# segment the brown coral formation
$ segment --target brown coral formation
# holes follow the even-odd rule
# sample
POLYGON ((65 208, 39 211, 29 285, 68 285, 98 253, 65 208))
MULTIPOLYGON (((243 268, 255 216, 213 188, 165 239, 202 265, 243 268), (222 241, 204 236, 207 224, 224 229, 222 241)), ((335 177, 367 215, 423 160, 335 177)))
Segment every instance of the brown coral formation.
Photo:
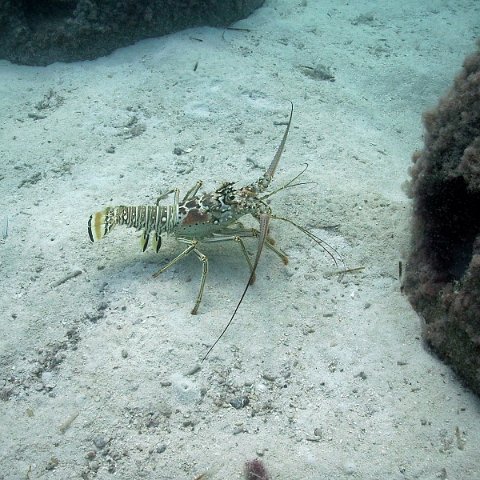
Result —
POLYGON ((425 143, 423 150, 413 156, 411 194, 414 200, 413 223, 413 244, 406 271, 404 287, 412 304, 425 320, 425 338, 435 352, 452 366, 470 388, 480 395, 480 50, 466 58, 462 70, 456 78, 452 87, 436 108, 424 115, 425 143))
POLYGON ((206 25, 223 27, 247 16, 263 4, 264 0, 73 0, 2 0, 0 4, 0 58, 27 65, 45 65, 58 61, 90 60, 111 53, 114 49, 129 45, 141 39, 163 35, 187 28, 206 25))

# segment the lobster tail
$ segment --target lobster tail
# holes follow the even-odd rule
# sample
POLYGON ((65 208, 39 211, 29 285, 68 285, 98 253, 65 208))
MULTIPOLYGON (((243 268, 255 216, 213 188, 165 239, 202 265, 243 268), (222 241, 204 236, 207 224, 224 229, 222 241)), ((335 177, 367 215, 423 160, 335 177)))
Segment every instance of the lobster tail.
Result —
POLYGON ((109 207, 102 211, 98 212, 91 215, 88 222, 88 233, 89 237, 92 242, 97 241, 101 239, 110 232, 117 223, 116 218, 114 213, 114 209, 109 207))
POLYGON ((107 207, 105 210, 97 212, 90 216, 88 223, 88 231, 89 237, 92 242, 98 241, 108 234, 116 225, 123 225, 127 227, 135 228, 138 231, 143 230, 143 235, 141 241, 142 249, 144 252, 148 244, 150 234, 154 232, 154 247, 157 251, 160 247, 160 235, 165 232, 172 232, 178 221, 178 204, 167 206, 127 206, 107 207))

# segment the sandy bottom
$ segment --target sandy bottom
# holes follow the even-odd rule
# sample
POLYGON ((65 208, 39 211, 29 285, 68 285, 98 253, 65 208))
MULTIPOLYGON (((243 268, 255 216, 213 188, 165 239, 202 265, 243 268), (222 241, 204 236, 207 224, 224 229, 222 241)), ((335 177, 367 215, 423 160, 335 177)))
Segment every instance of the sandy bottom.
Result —
MULTIPOLYGON (((0 141, 0 354, 0 479, 140 479, 242 479, 244 462, 259 456, 274 479, 480 479, 480 403, 447 368, 427 351, 421 340, 421 322, 400 291, 398 266, 408 250, 410 203, 403 190, 412 152, 422 146, 421 112, 435 105, 479 35, 479 1, 375 2, 270 0, 251 17, 235 25, 245 31, 200 28, 142 42, 95 61, 36 68, 0 63, 1 136, 0 141), (197 293, 201 265, 193 255, 155 279, 151 274, 183 248, 171 237, 158 253, 139 251, 138 233, 120 227, 99 243, 90 244, 86 226, 90 214, 109 205, 154 204, 158 196, 177 186, 184 193, 201 178, 209 192, 226 180, 246 185, 263 175, 283 135, 291 100, 295 106, 292 127, 271 191, 289 181, 309 163, 300 184, 271 196, 272 212, 300 223, 334 247, 349 268, 365 267, 340 277, 331 258, 315 243, 287 223, 272 220, 272 234, 291 259, 287 267, 269 250, 262 255, 255 285, 250 288, 232 326, 203 364, 199 361, 225 326, 248 279, 248 268, 234 242, 202 246, 211 263, 206 290, 198 315, 189 315, 197 293)), ((257 247, 255 239, 247 243, 252 256, 257 247)))

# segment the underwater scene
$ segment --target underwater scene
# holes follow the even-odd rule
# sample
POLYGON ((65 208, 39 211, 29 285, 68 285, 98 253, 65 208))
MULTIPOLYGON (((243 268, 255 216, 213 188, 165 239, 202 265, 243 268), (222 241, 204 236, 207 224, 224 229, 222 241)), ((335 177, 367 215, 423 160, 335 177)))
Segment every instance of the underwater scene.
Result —
MULTIPOLYGON (((389 1, 357 0, 152 1, 162 12, 132 1, 121 13, 123 24, 140 11, 145 22, 138 37, 115 25, 109 30, 99 26, 106 13, 98 1, 6 2, 0 11, 0 195, 0 480, 34 479, 277 480, 431 480, 480 479, 480 400, 473 387, 431 350, 435 335, 425 338, 430 315, 443 315, 419 294, 452 299, 480 245, 480 195, 468 207, 468 242, 458 242, 448 276, 452 289, 409 281, 405 292, 404 275, 412 247, 412 182, 425 177, 418 151, 431 152, 428 115, 451 88, 467 57, 479 49, 480 3, 475 0, 389 1), (160 36, 145 27, 159 16, 168 30, 160 36), (40 42, 34 32, 52 32, 63 21, 66 29, 40 42), (69 42, 77 35, 84 35, 74 51, 69 42), (83 28, 96 24, 98 36, 83 28)), ((476 161, 463 169, 480 187, 478 155, 469 149, 476 161)), ((433 273, 423 267, 416 270, 421 279, 433 273)), ((477 82, 471 90, 480 98, 477 82)))

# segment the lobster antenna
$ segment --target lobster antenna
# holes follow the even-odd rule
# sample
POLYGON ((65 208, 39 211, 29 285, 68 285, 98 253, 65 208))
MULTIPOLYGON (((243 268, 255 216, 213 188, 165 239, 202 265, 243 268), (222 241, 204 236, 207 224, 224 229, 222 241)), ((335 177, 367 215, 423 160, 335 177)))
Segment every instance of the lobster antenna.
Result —
POLYGON ((322 248, 324 252, 328 254, 338 268, 338 263, 335 257, 335 253, 345 268, 346 266, 342 256, 335 248, 309 230, 305 228, 293 221, 287 218, 274 215, 271 215, 273 219, 284 221, 291 224, 311 239, 322 248))
POLYGON ((261 214, 259 218, 260 225, 259 244, 257 252, 250 276, 238 303, 228 322, 221 333, 217 338, 213 344, 208 350, 202 359, 202 363, 204 361, 226 332, 229 327, 233 321, 241 304, 254 277, 266 239, 270 220, 270 216, 267 214, 261 214))
MULTIPOLYGON (((207 357, 226 332, 233 321, 250 285, 254 280, 256 271, 268 233, 268 228, 271 217, 269 214, 260 214, 258 219, 260 224, 260 231, 257 252, 253 266, 247 283, 234 311, 231 316, 226 326, 202 359, 202 363, 207 357)), ((273 177, 284 149, 291 123, 293 114, 293 102, 291 102, 291 110, 286 130, 285 131, 280 144, 270 165, 262 178, 258 181, 258 185, 261 191, 265 190, 270 183, 273 177)), ((303 171, 283 187, 284 189, 296 180, 303 171)))
POLYGON ((305 168, 299 173, 294 177, 286 183, 275 190, 261 197, 261 200, 264 200, 277 193, 287 188, 299 186, 313 183, 317 183, 312 181, 305 182, 293 183, 294 182, 308 169, 308 163, 305 163, 305 168))
POLYGON ((289 120, 284 134, 282 140, 270 165, 264 175, 265 180, 269 183, 273 177, 284 149, 285 144, 286 142, 290 127, 293 114, 293 102, 289 102, 291 103, 291 110, 289 120))

